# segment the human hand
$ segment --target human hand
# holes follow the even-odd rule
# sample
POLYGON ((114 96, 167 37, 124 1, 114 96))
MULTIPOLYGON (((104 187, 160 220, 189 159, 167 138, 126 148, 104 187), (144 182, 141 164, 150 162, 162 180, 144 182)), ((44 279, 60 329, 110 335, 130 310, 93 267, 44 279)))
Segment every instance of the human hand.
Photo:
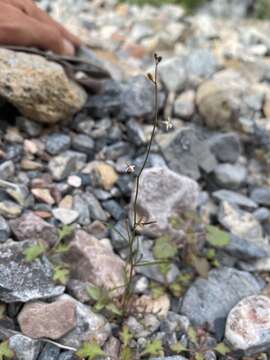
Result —
POLYGON ((76 47, 80 46, 80 40, 69 32, 62 26, 51 18, 43 11, 31 0, 0 0, 0 45, 7 45, 32 47, 36 47, 45 50, 50 50, 57 54, 64 55, 74 55, 76 47))

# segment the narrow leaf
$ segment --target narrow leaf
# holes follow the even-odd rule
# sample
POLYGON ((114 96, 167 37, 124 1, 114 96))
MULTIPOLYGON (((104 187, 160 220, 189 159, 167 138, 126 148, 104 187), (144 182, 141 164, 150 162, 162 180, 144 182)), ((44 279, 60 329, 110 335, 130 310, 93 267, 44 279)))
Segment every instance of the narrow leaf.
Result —
POLYGON ((227 246, 230 242, 230 236, 228 232, 222 230, 215 226, 209 225, 206 227, 207 235, 207 239, 208 243, 215 247, 222 247, 220 248, 227 246))

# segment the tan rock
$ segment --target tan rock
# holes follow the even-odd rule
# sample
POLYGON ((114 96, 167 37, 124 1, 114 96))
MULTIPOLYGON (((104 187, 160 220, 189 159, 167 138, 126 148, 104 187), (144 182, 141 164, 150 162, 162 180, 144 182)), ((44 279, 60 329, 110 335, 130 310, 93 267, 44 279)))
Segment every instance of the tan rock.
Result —
POLYGON ((113 252, 109 247, 104 245, 98 240, 96 238, 81 230, 78 230, 70 244, 69 252, 67 254, 67 260, 71 267, 72 272, 71 277, 85 282, 89 282, 99 287, 103 287, 108 290, 116 289, 111 294, 117 296, 123 293, 123 288, 120 287, 125 283, 124 271, 125 263, 120 257, 113 253, 113 252))
POLYGON ((152 297, 148 295, 144 295, 137 299, 134 304, 135 308, 138 312, 142 312, 155 314, 161 318, 165 318, 170 308, 170 300, 168 295, 166 294, 165 294, 156 299, 153 299, 152 297))
POLYGON ((44 189, 34 188, 36 189, 32 189, 31 191, 35 198, 39 200, 48 204, 53 205, 55 202, 54 198, 51 195, 49 190, 48 189, 44 189))
POLYGON ((52 339, 58 339, 66 334, 76 326, 76 307, 75 303, 67 299, 57 300, 51 303, 35 302, 24 305, 24 306, 18 317, 18 321, 22 332, 25 335, 35 339, 46 337, 52 339))
POLYGON ((24 115, 29 118, 42 123, 55 123, 63 119, 67 119, 82 108, 86 100, 86 93, 81 87, 67 77, 63 68, 58 64, 48 61, 41 56, 12 51, 5 49, 0 49, 0 96, 11 103, 24 115))
POLYGON ((106 190, 110 190, 114 185, 118 179, 118 176, 116 172, 112 166, 104 162, 100 161, 94 161, 90 163, 83 169, 83 173, 89 174, 99 186, 103 187, 106 190))

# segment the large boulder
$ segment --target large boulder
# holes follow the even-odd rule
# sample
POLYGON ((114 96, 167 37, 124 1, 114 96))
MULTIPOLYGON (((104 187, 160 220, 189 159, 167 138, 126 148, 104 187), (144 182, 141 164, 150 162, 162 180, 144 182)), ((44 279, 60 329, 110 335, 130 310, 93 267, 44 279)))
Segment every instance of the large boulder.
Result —
POLYGON ((0 49, 0 96, 12 104, 25 116, 36 121, 44 123, 55 123, 61 120, 67 119, 82 108, 86 100, 86 93, 80 86, 66 76, 64 69, 58 64, 47 60, 40 56, 21 52, 17 52, 5 49, 0 49))

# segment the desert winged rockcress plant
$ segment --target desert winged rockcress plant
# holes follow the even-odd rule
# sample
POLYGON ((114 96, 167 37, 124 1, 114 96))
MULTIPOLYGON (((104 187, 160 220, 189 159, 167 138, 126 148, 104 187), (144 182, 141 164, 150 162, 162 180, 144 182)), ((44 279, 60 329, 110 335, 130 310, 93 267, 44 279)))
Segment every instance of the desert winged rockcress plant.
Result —
MULTIPOLYGON (((141 266, 157 264, 157 262, 141 262, 141 257, 138 257, 138 250, 135 249, 136 245, 138 227, 147 226, 153 222, 148 222, 138 216, 137 209, 137 204, 140 188, 140 179, 148 161, 158 124, 158 112, 159 108, 158 99, 158 67, 162 59, 162 58, 155 53, 154 58, 155 64, 154 77, 151 73, 147 74, 148 79, 154 84, 154 118, 153 127, 143 163, 138 172, 135 178, 135 188, 133 204, 132 203, 133 213, 130 227, 127 223, 128 243, 128 255, 125 269, 126 279, 124 287, 124 293, 122 303, 122 308, 123 314, 127 313, 132 295, 132 284, 136 266, 141 266)), ((131 173, 135 173, 135 166, 129 163, 127 167, 127 172, 131 173)))

